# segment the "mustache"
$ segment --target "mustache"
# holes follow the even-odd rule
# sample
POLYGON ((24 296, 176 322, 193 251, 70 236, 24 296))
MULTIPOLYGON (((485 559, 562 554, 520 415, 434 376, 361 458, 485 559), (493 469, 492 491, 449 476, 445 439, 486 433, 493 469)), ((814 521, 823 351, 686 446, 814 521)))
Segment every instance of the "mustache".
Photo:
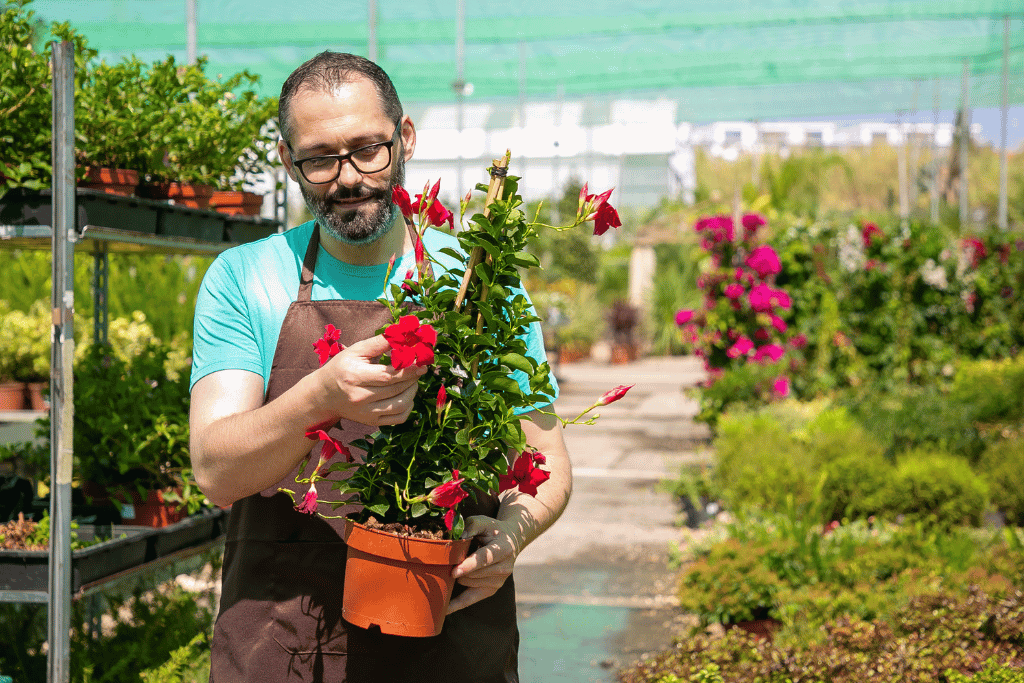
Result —
POLYGON ((360 185, 350 188, 342 186, 335 192, 324 197, 329 201, 338 201, 364 199, 373 198, 380 199, 385 197, 386 193, 385 189, 377 189, 368 187, 360 185))

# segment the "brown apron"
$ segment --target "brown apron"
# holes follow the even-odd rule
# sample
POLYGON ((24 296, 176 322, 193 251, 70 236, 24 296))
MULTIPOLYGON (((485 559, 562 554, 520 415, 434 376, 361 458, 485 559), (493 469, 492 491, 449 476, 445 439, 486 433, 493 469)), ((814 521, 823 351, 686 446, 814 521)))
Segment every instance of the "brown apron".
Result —
MULTIPOLYGON (((336 683, 460 683, 517 683, 519 633, 516 622, 514 585, 511 576, 494 596, 447 616, 441 635, 422 639, 389 635, 351 625, 341 618, 346 546, 341 539, 342 520, 328 520, 295 511, 289 495, 277 491, 278 486, 292 489, 300 499, 307 487, 294 482, 298 467, 275 487, 235 502, 230 513, 224 558, 222 596, 213 638, 210 683, 305 681, 336 683)), ((265 401, 270 402, 320 365, 312 343, 322 336, 325 324, 332 324, 341 331, 340 342, 346 346, 367 338, 393 319, 387 307, 377 302, 337 300, 311 301, 312 284, 319 244, 319 228, 315 228, 305 255, 297 300, 289 307, 280 332, 265 401)), ((360 509, 354 503, 334 510, 326 502, 341 500, 326 481, 317 485, 321 513, 341 515, 360 509)), ((330 434, 345 443, 375 431, 373 427, 344 420, 330 434)), ((496 496, 461 512, 494 516, 498 506, 496 496)), ((307 476, 318 458, 312 456, 303 475, 307 476)))

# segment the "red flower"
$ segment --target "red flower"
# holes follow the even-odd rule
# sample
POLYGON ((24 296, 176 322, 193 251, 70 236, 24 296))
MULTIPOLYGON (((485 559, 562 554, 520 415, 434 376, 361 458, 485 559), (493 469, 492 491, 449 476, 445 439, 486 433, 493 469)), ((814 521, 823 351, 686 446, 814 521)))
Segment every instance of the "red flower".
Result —
POLYGON ((518 487, 519 491, 528 495, 536 495, 538 486, 549 479, 551 473, 537 468, 535 464, 543 464, 545 460, 543 455, 535 451, 524 451, 517 459, 507 475, 499 475, 499 493, 518 487))
POLYGON ((446 388, 442 385, 439 389, 437 394, 436 405, 437 411, 440 413, 443 408, 445 404, 447 399, 447 395, 446 388))
POLYGON ((454 470, 450 481, 442 484, 433 489, 427 496, 427 501, 433 505, 448 509, 444 519, 447 529, 451 530, 454 524, 455 508, 461 501, 468 497, 468 493, 464 491, 461 487, 465 480, 460 477, 459 470, 454 470))
POLYGON ((754 362, 764 362, 766 359, 776 363, 784 354, 784 350, 781 346, 774 344, 768 344, 757 349, 752 359, 754 362))
POLYGON ((416 266, 421 274, 425 271, 426 261, 425 248, 421 237, 417 236, 416 242, 414 248, 416 266))
POLYGON ((624 397, 630 388, 636 385, 619 385, 602 395, 598 400, 596 404, 598 406, 605 406, 617 401, 624 397))
POLYGON ((411 203, 409 194, 404 188, 397 184, 392 191, 392 200, 400 209, 403 215, 407 218, 411 218, 414 212, 411 203))
POLYGON ((622 225, 618 213, 608 202, 613 189, 610 189, 599 195, 586 194, 586 184, 581 192, 581 196, 589 214, 586 220, 594 220, 595 226, 593 235, 598 236, 602 235, 610 228, 616 228, 622 225))
POLYGON ((678 310, 675 316, 675 321, 677 325, 681 326, 686 324, 690 322, 694 315, 694 310, 678 310))
POLYGON ((449 228, 453 230, 453 214, 442 205, 436 198, 439 191, 440 178, 431 189, 424 194, 417 194, 415 203, 410 204, 411 211, 416 213, 425 212, 427 223, 440 228, 445 222, 449 223, 449 228))
POLYGON ((415 275, 415 271, 413 268, 409 268, 406 273, 401 286, 401 289, 411 293, 414 291, 412 285, 410 285, 408 281, 413 280, 415 275))
POLYGON ((872 245, 875 236, 881 238, 885 235, 878 227, 876 224, 869 222, 864 222, 862 228, 862 236, 864 247, 868 248, 872 245))
POLYGON ((808 340, 806 334, 800 333, 792 338, 791 342, 794 348, 801 349, 807 346, 808 340))
POLYGON ((309 514, 314 514, 317 512, 318 498, 317 492, 315 487, 315 483, 311 483, 310 487, 304 496, 302 503, 295 507, 297 511, 309 514))
POLYGON ((726 297, 733 300, 737 299, 744 294, 745 290, 741 284, 733 283, 724 288, 724 293, 726 297))
POLYGON ((340 331, 329 323, 325 328, 324 336, 312 344, 319 357, 319 363, 321 367, 331 358, 341 352, 345 347, 337 342, 340 338, 340 331))
POLYGON ((383 335, 391 347, 392 365, 396 370, 415 365, 420 366, 428 365, 433 362, 434 356, 433 348, 437 338, 436 331, 428 324, 421 324, 415 315, 407 315, 400 318, 398 322, 387 327, 383 335))
POLYGON ((337 453, 340 453, 345 456, 347 462, 353 462, 353 456, 347 447, 332 437, 324 429, 313 429, 305 433, 306 438, 313 440, 319 440, 324 442, 322 446, 318 464, 314 472, 315 472, 325 463, 337 453))
POLYGON ((981 262, 987 255, 987 250, 983 241, 975 237, 965 238, 962 242, 964 249, 970 251, 971 259, 972 268, 978 268, 981 262))

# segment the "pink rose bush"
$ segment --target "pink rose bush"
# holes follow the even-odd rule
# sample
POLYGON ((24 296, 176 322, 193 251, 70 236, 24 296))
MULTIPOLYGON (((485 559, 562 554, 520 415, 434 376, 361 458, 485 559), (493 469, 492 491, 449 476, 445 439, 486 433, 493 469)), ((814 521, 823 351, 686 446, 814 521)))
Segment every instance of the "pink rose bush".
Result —
POLYGON ((789 395, 789 380, 786 371, 787 356, 795 347, 786 318, 791 314, 792 298, 785 290, 775 285, 775 279, 783 270, 777 251, 763 241, 767 223, 761 215, 750 213, 742 217, 741 230, 737 230, 732 216, 723 215, 700 218, 695 225, 702 248, 707 252, 710 268, 704 269, 697 283, 703 294, 704 306, 695 310, 679 310, 675 317, 685 346, 702 359, 709 374, 708 387, 714 385, 725 372, 748 366, 759 366, 758 375, 768 375, 768 381, 757 391, 765 399, 789 395))

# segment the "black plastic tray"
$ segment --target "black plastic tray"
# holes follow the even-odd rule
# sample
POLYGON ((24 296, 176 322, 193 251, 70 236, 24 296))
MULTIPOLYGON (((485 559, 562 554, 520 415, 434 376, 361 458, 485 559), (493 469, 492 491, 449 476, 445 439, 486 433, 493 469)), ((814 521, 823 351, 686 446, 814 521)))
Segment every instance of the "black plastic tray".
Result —
MULTIPOLYGON (((277 232, 281 225, 280 221, 254 216, 229 215, 210 209, 193 209, 163 201, 106 194, 101 191, 85 188, 76 188, 76 227, 80 233, 86 225, 98 226, 138 233, 187 237, 213 243, 227 242, 238 243, 253 241, 277 232)), ((18 188, 0 197, 0 225, 32 226, 37 225, 52 225, 52 190, 30 191, 18 188)))
MULTIPOLYGON (((221 508, 204 511, 162 528, 129 525, 85 526, 75 530, 81 540, 88 541, 100 535, 106 537, 114 535, 110 540, 72 552, 72 592, 78 592, 84 585, 155 560, 180 550, 199 545, 217 539, 225 533, 227 512, 221 508)), ((0 550, 0 590, 35 591, 47 591, 49 551, 30 551, 0 550)))

